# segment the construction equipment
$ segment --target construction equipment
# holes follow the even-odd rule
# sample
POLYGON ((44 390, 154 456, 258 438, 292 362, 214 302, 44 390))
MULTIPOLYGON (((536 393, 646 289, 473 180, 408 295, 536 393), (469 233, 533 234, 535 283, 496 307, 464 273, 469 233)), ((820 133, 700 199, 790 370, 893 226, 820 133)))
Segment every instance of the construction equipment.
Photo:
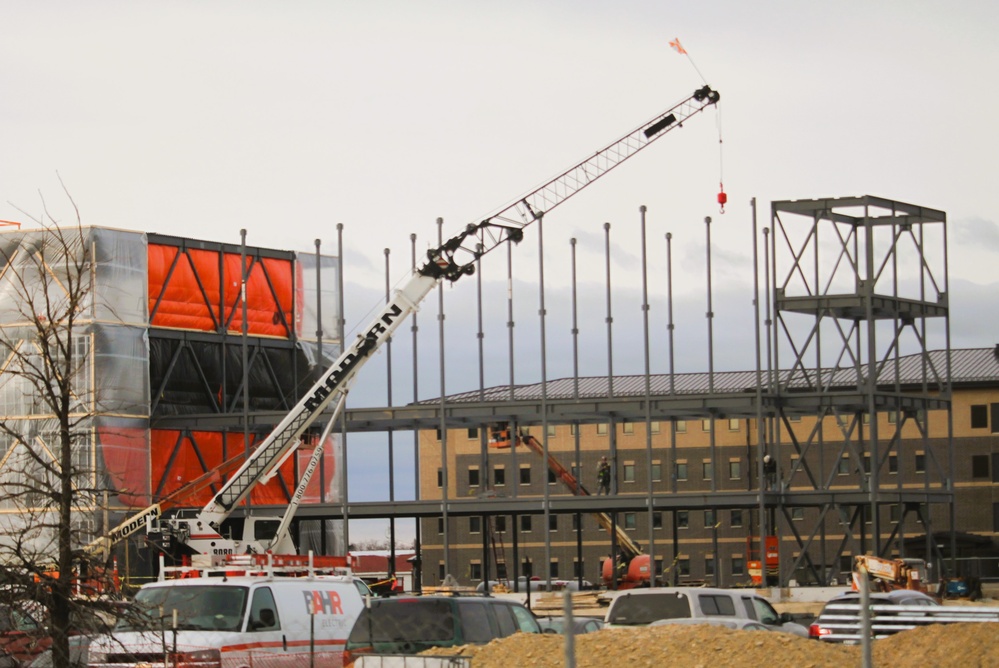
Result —
POLYGON ((873 589, 877 591, 888 591, 904 589, 914 590, 927 593, 927 589, 923 577, 926 571, 925 560, 912 558, 899 558, 893 559, 878 557, 871 555, 855 555, 854 560, 854 566, 852 574, 852 586, 853 590, 859 590, 861 580, 865 573, 873 589))
MULTIPOLYGON (((605 585, 615 583, 618 589, 626 589, 649 584, 651 571, 648 555, 644 554, 638 544, 634 542, 621 525, 615 524, 609 515, 603 512, 590 513, 602 528, 610 534, 616 536, 619 552, 617 561, 609 559, 604 562, 602 576, 605 585)), ((575 496, 591 496, 588 491, 571 472, 562 465, 554 455, 549 451, 546 458, 549 471, 575 496)), ((490 447, 510 447, 509 427, 504 423, 499 423, 490 426, 490 447)), ((522 431, 515 440, 518 445, 522 444, 541 457, 546 457, 543 446, 532 434, 522 431)))
POLYGON ((775 586, 779 581, 779 538, 775 535, 768 535, 764 537, 762 558, 760 552, 759 540, 757 536, 747 536, 746 543, 746 559, 747 569, 753 584, 758 587, 769 586, 775 586))
POLYGON ((428 250, 426 261, 419 266, 370 323, 263 441, 207 504, 193 517, 160 518, 156 525, 161 535, 169 535, 185 543, 196 553, 219 556, 256 549, 255 544, 278 553, 286 548, 285 532, 276 532, 271 541, 257 540, 245 534, 239 540, 221 535, 222 524, 244 500, 255 485, 274 473, 287 456, 298 447, 304 433, 316 419, 324 415, 332 424, 342 411, 346 395, 358 371, 410 314, 416 312, 424 298, 444 280, 452 282, 475 272, 475 265, 481 257, 507 242, 519 243, 523 238, 525 228, 635 154, 697 114, 720 101, 718 92, 705 85, 685 99, 487 218, 469 225, 439 246, 428 250), (331 414, 327 414, 327 407, 336 405, 331 414))

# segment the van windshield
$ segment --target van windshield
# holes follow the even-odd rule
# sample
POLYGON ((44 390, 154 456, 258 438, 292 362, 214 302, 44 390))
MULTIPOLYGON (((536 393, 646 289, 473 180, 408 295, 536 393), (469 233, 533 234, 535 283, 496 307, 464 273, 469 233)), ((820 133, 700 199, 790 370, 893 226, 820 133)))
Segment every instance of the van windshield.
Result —
POLYGON ((247 587, 219 585, 196 585, 192 586, 164 586, 143 588, 136 594, 135 602, 140 614, 121 619, 115 630, 148 630, 173 629, 176 611, 176 629, 181 630, 202 630, 235 631, 241 629, 248 592, 247 587))

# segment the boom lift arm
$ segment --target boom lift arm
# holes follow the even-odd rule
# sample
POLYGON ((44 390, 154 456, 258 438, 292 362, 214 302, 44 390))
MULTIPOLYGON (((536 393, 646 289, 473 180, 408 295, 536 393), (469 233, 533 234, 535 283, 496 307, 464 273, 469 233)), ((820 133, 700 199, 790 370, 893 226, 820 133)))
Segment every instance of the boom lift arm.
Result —
POLYGON ((522 241, 525 228, 617 166, 690 118, 718 102, 720 94, 705 85, 685 99, 546 183, 481 221, 467 225, 460 233, 427 252, 427 258, 383 309, 256 449, 239 469, 201 511, 192 530, 204 533, 209 527, 217 532, 223 522, 246 497, 252 489, 293 448, 297 447, 303 433, 335 399, 338 405, 329 419, 335 420, 342 407, 340 399, 346 395, 356 374, 367 360, 392 334, 408 315, 416 311, 424 298, 443 280, 453 281, 474 273, 476 260, 504 243, 522 241))
MULTIPOLYGON (((617 542, 625 561, 629 562, 634 558, 642 554, 641 548, 631 538, 620 524, 615 525, 608 514, 603 512, 591 513, 601 527, 610 534, 616 534, 617 542)), ((547 464, 550 471, 576 496, 590 496, 589 492, 579 483, 578 479, 557 460, 550 452, 547 457, 547 464)), ((542 444, 533 436, 527 433, 522 433, 517 440, 525 445, 539 456, 544 457, 544 450, 542 444)))

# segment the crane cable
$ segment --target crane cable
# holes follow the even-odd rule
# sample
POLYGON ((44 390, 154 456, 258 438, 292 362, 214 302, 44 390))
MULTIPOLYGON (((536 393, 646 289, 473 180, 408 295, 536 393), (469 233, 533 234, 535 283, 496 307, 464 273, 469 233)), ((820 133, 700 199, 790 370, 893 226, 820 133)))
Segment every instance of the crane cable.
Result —
MULTIPOLYGON (((724 190, 723 179, 723 142, 721 124, 721 113, 719 107, 715 104, 716 120, 716 126, 718 134, 719 154, 719 191, 717 197, 717 201, 720 208, 720 213, 724 214, 727 201, 727 195, 724 190)), ((688 61, 704 84, 707 84, 707 80, 695 63, 687 50, 683 47, 678 38, 675 38, 669 42, 670 46, 680 54, 686 56, 688 61)))

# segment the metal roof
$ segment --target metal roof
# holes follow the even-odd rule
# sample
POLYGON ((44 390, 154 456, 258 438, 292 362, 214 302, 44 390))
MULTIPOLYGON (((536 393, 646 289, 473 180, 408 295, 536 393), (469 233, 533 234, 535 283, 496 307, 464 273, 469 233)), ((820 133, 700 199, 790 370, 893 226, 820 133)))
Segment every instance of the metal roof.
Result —
MULTIPOLYGON (((755 392, 757 385, 757 371, 732 371, 734 372, 653 374, 648 377, 650 395, 693 395, 755 392)), ((551 400, 580 398, 584 399, 608 397, 643 397, 646 392, 646 377, 642 375, 613 376, 612 386, 607 376, 596 376, 554 379, 547 382, 547 398, 551 400)), ((879 373, 879 385, 920 385, 926 378, 932 385, 947 379, 947 358, 945 350, 935 350, 926 355, 914 354, 884 361, 879 373)), ((950 351, 950 377, 953 385, 984 382, 999 383, 999 346, 992 348, 957 349, 950 351)), ((446 399, 451 403, 490 401, 538 401, 543 393, 541 382, 514 386, 504 385, 449 395, 446 399)), ((822 387, 856 387, 858 383, 856 370, 852 368, 822 369, 822 387)), ((780 371, 780 384, 804 388, 817 384, 818 375, 813 368, 780 371)), ((768 382, 766 372, 761 372, 762 383, 768 382)), ((429 399, 418 403, 435 403, 439 399, 429 399)))

